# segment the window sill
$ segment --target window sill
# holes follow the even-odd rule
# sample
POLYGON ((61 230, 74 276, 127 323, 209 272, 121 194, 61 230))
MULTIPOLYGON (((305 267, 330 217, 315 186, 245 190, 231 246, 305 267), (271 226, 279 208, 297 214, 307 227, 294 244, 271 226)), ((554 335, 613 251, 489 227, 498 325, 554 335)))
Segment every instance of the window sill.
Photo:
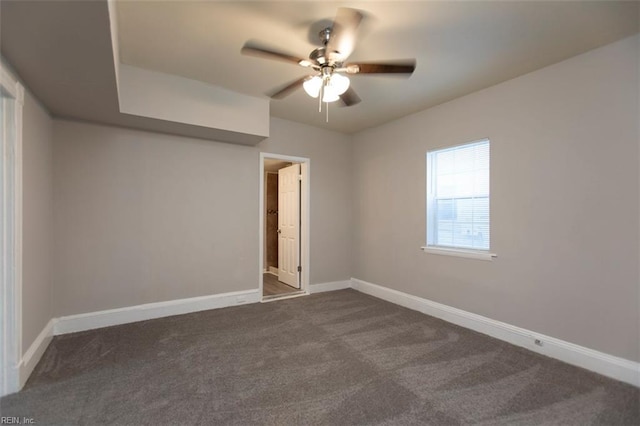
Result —
POLYGON ((497 254, 486 252, 460 249, 439 247, 420 247, 426 253, 441 255, 469 258, 479 260, 492 261, 497 255, 497 254))

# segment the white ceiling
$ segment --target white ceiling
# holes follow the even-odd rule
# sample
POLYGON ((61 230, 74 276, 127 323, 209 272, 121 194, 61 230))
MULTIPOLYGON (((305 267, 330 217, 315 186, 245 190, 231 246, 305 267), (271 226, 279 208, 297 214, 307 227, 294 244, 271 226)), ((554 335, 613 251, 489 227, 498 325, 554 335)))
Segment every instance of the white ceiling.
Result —
POLYGON ((334 16, 338 7, 352 7, 362 10, 366 16, 351 61, 370 61, 417 58, 417 69, 410 78, 359 75, 352 77, 352 86, 363 100, 359 105, 345 108, 332 104, 329 111, 329 123, 317 110, 317 101, 309 97, 301 90, 283 100, 271 102, 271 115, 295 121, 349 133, 361 130, 447 101, 535 70, 639 32, 640 2, 429 2, 425 1, 353 2, 300 1, 290 2, 269 2, 117 1, 120 58, 123 63, 197 80, 249 95, 260 96, 308 73, 307 69, 285 63, 241 55, 240 50, 245 41, 254 39, 304 58, 318 45, 316 35, 334 16))

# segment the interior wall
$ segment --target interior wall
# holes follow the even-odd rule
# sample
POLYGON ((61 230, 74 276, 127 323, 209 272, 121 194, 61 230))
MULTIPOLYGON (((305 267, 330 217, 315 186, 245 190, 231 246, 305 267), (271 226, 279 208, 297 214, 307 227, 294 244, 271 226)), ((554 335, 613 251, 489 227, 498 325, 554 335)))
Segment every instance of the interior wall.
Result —
POLYGON ((354 277, 635 361, 639 361, 639 220, 639 126, 639 37, 635 36, 428 110, 354 135, 354 277), (425 155, 428 150, 472 141, 487 137, 491 140, 491 250, 499 256, 492 262, 423 253, 419 248, 425 245, 425 155))
MULTIPOLYGON (((310 204, 310 254, 311 258, 310 283, 315 284, 346 280, 352 277, 352 185, 353 149, 351 136, 280 119, 272 118, 269 138, 259 144, 258 149, 265 152, 310 158, 310 183, 311 187, 310 204)), ((311 106, 308 113, 317 113, 311 106)))
POLYGON ((52 261, 53 239, 53 178, 52 154, 53 150, 52 131, 52 120, 47 112, 27 89, 25 96, 23 115, 23 274, 22 297, 22 349, 23 353, 27 350, 52 317, 52 295, 53 273, 52 261))
POLYGON ((54 120, 54 227, 56 246, 54 254, 55 316, 68 315, 141 304, 258 288, 259 268, 258 225, 259 215, 259 152, 266 152, 311 158, 311 284, 348 279, 351 275, 350 247, 351 243, 351 187, 347 184, 351 175, 352 149, 349 136, 278 119, 271 119, 271 137, 254 147, 250 147, 63 120, 54 120))

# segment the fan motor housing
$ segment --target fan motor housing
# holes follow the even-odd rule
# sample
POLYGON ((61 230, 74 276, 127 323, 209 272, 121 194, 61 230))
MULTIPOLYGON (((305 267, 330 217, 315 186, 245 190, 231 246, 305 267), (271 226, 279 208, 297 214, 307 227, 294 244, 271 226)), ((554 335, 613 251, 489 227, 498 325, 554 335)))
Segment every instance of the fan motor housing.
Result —
POLYGON ((310 53, 309 58, 313 61, 322 66, 323 65, 328 65, 328 61, 326 55, 326 49, 323 47, 314 50, 310 53))

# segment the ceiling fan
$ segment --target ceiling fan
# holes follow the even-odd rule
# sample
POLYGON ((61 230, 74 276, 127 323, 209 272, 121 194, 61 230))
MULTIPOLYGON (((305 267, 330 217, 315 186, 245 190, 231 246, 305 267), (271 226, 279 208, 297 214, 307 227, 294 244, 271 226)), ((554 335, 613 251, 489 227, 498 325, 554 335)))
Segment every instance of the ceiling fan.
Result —
POLYGON ((415 69, 416 63, 415 59, 372 63, 366 62, 350 63, 346 61, 355 48, 357 30, 363 18, 363 14, 357 10, 349 8, 338 8, 337 14, 332 26, 326 28, 319 32, 319 36, 323 46, 312 51, 307 59, 300 58, 281 51, 272 49, 254 41, 247 41, 241 49, 242 54, 293 63, 311 69, 314 73, 296 80, 270 93, 270 97, 274 99, 282 99, 302 86, 309 96, 319 99, 320 111, 322 103, 334 102, 339 100, 346 106, 352 106, 362 101, 350 85, 350 80, 345 74, 406 74, 411 75, 415 69))

